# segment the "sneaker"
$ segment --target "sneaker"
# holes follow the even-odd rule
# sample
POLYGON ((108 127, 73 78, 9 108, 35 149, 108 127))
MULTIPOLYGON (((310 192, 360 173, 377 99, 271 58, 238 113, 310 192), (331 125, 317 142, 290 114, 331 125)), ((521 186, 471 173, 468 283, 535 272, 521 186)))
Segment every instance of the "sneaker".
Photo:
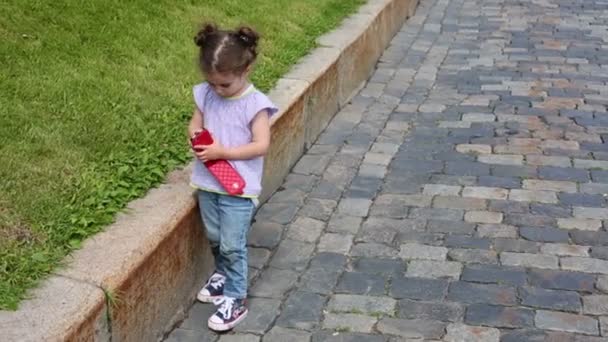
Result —
POLYGON ((220 299, 223 295, 224 286, 226 278, 225 276, 219 273, 215 272, 208 280, 201 290, 197 293, 197 299, 202 302, 209 303, 213 302, 218 299, 220 299))
POLYGON ((231 329, 243 320, 247 316, 248 310, 246 306, 246 299, 240 299, 224 296, 223 300, 218 301, 219 308, 217 310, 208 320, 208 326, 211 330, 218 331, 226 331, 231 329))

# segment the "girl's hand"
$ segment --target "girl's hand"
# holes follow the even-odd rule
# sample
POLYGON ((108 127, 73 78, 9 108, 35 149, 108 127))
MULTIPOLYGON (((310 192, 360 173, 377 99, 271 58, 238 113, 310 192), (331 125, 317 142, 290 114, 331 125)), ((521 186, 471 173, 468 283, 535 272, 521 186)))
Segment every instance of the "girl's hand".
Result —
POLYGON ((216 142, 212 143, 214 144, 208 145, 198 145, 194 146, 195 154, 200 161, 204 162, 211 161, 219 159, 226 159, 227 153, 227 149, 220 144, 216 142))
POLYGON ((204 130, 200 128, 189 128, 188 131, 190 140, 191 139, 192 139, 201 132, 204 130))

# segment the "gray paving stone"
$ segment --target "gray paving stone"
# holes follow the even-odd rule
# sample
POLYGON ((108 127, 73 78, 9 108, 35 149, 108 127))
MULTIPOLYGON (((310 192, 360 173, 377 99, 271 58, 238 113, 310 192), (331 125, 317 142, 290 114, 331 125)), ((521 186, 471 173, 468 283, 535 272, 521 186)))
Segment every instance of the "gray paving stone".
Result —
POLYGON ((485 249, 489 249, 491 245, 491 241, 488 239, 480 238, 476 238, 458 235, 448 235, 445 240, 445 246, 452 248, 472 248, 485 249))
POLYGON ((498 259, 496 251, 487 250, 473 249, 451 249, 448 253, 448 259, 464 263, 494 264, 498 264, 498 259))
POLYGON ((430 177, 427 173, 415 174, 408 174, 404 175, 397 171, 391 171, 388 176, 384 179, 385 182, 382 188, 382 193, 401 194, 416 194, 421 192, 423 185, 428 182, 430 177))
POLYGON ((521 181, 519 178, 511 177, 484 176, 480 176, 478 180, 478 185, 488 187, 496 187, 510 189, 517 189, 521 188, 521 181))
POLYGON ((339 202, 338 213, 346 215, 354 216, 359 217, 365 217, 368 215, 369 209, 372 203, 371 199, 357 198, 345 198, 339 202))
POLYGON ((377 317, 368 316, 357 314, 344 314, 326 313, 323 322, 323 328, 338 331, 344 331, 366 333, 371 333, 373 326, 377 323, 378 319, 377 317))
POLYGON ((393 161, 389 167, 392 172, 397 172, 401 174, 405 173, 414 174, 428 175, 430 173, 441 173, 443 169, 443 162, 439 161, 423 161, 417 160, 401 159, 400 157, 396 157, 393 161))
POLYGON ((529 213, 529 203, 525 202, 517 202, 506 200, 491 200, 488 207, 490 211, 501 212, 508 214, 512 214, 516 213, 520 214, 529 213))
POLYGON ((606 315, 608 312, 608 296, 604 295, 590 295, 582 297, 583 301, 583 314, 600 315, 606 315))
POLYGON ((538 175, 538 171, 536 167, 528 166, 522 166, 500 165, 493 165, 491 169, 491 175, 498 177, 517 177, 524 178, 522 177, 530 178, 534 178, 538 175))
POLYGON ((309 342, 311 337, 311 333, 305 331, 294 329, 289 329, 278 326, 275 325, 269 332, 264 335, 263 340, 265 342, 282 342, 286 341, 295 342, 309 342))
POLYGON ((317 185, 310 194, 309 198, 313 198, 327 200, 338 201, 342 195, 344 188, 339 184, 325 180, 321 180, 317 185))
POLYGON ((483 303, 501 305, 515 305, 517 302, 515 288, 501 285, 487 284, 477 284, 466 282, 454 282, 450 284, 447 299, 458 302, 462 302, 471 304, 478 303, 483 303))
POLYGON ((336 253, 347 254, 350 250, 353 243, 353 235, 347 234, 325 233, 327 234, 322 235, 317 245, 317 251, 322 252, 332 252, 336 253))
POLYGON ((601 207, 605 205, 605 201, 602 195, 594 195, 577 193, 573 194, 567 193, 559 193, 558 197, 560 201, 563 205, 571 206, 586 207, 601 207))
POLYGON ((597 232, 589 231, 572 230, 570 233, 571 238, 576 244, 580 245, 603 246, 608 246, 608 233, 601 231, 597 232))
POLYGON ((293 172, 297 174, 310 175, 321 175, 331 160, 331 155, 304 155, 298 162, 293 169, 292 173, 293 172))
MULTIPOLYGON (((216 312, 216 307, 212 304, 196 302, 190 309, 188 313, 188 317, 180 324, 179 328, 185 330, 200 331, 204 333, 196 336, 204 341, 212 341, 217 338, 217 334, 207 328, 207 320, 216 312)), ((178 337, 182 337, 178 335, 183 335, 184 339, 188 340, 186 336, 190 336, 184 331, 177 333, 178 337)), ((175 338, 179 341, 181 339, 175 338)))
POLYGON ((431 232, 435 233, 458 234, 471 235, 475 230, 475 224, 459 221, 437 220, 429 220, 427 225, 427 229, 431 232))
POLYGON ((409 218, 416 219, 430 219, 440 217, 444 220, 453 221, 462 221, 464 217, 464 210, 449 209, 427 208, 412 208, 409 214, 409 218))
POLYGON ((356 257, 366 257, 391 258, 396 258, 398 255, 398 249, 377 243, 358 243, 353 246, 351 250, 351 256, 356 257))
POLYGON ((307 155, 332 155, 336 153, 338 151, 339 147, 335 145, 314 144, 314 145, 309 148, 306 152, 307 155))
POLYGON ((546 341, 546 337, 545 332, 541 330, 521 329, 514 330, 501 330, 501 342, 542 342, 546 341))
POLYGON ((389 318, 382 318, 377 325, 377 329, 383 334, 395 335, 407 338, 414 338, 418 339, 422 338, 431 339, 440 339, 443 335, 447 324, 439 321, 423 320, 409 320, 389 318))
POLYGON ((526 214, 506 214, 503 223, 504 223, 516 226, 544 227, 556 226, 556 218, 551 217, 547 216, 536 215, 526 214))
POLYGON ((449 175, 466 176, 486 176, 490 175, 490 167, 491 166, 475 162, 457 161, 453 162, 447 161, 446 166, 445 173, 449 175))
POLYGON ((528 280, 530 285, 549 289, 557 289, 579 291, 590 292, 594 290, 595 277, 594 275, 578 272, 570 272, 549 270, 531 269, 528 274, 528 280))
POLYGON ((595 246, 591 248, 590 252, 590 256, 594 258, 608 260, 608 247, 595 246))
POLYGON ((299 241, 313 243, 317 241, 325 227, 325 223, 321 221, 307 217, 297 217, 289 226, 286 233, 286 237, 289 239, 299 241))
POLYGON ((313 334, 312 338, 312 342, 384 342, 386 341, 385 337, 379 335, 356 333, 343 333, 335 334, 334 332, 320 331, 313 334))
POLYGON ((270 252, 268 249, 260 248, 248 248, 248 262, 249 266, 257 269, 261 269, 266 263, 270 256, 270 252))
POLYGON ((559 229, 553 228, 527 227, 520 227, 519 232, 522 238, 532 241, 543 242, 569 242, 569 235, 567 231, 559 229))
POLYGON ((517 286, 523 286, 526 282, 526 272, 524 268, 502 266, 498 265, 466 265, 461 276, 461 280, 479 283, 490 283, 517 286))
POLYGON ((447 333, 444 339, 448 341, 466 341, 473 340, 481 342, 491 342, 498 341, 500 337, 500 331, 495 328, 491 328, 475 326, 470 326, 460 323, 454 323, 447 326, 447 333))
POLYGON ((376 216, 392 218, 407 218, 410 207, 427 207, 431 205, 431 196, 421 195, 406 195, 384 194, 376 198, 370 213, 371 216, 376 216))
POLYGON ((417 301, 406 299, 398 301, 398 312, 397 314, 399 318, 409 319, 432 320, 448 322, 457 322, 463 319, 465 311, 465 307, 463 304, 455 302, 445 302, 417 301))
POLYGON ((305 192, 311 191, 313 187, 317 180, 317 177, 313 175, 302 175, 298 174, 290 173, 286 178, 285 182, 283 183, 282 187, 286 189, 296 189, 305 192))
POLYGON ((385 276, 402 276, 405 270, 405 265, 403 261, 395 259, 369 258, 358 258, 354 263, 353 268, 355 271, 373 274, 379 274, 385 276))
POLYGON ((168 342, 211 342, 216 340, 218 335, 214 333, 208 331, 192 330, 178 328, 173 331, 166 340, 168 342))
POLYGON ((265 333, 270 327, 279 313, 280 300, 267 299, 261 298, 253 298, 248 301, 248 307, 249 311, 245 320, 233 329, 237 332, 241 332, 259 334, 265 333))
POLYGON ((357 234, 361 226, 363 219, 359 217, 352 216, 340 214, 334 214, 328 223, 327 228, 328 232, 340 233, 357 234))
POLYGON ((285 239, 280 244, 276 252, 270 262, 270 266, 281 269, 290 269, 300 271, 304 269, 308 263, 315 248, 314 244, 285 239))
POLYGON ((311 259, 309 269, 316 268, 322 268, 329 271, 341 273, 344 269, 347 259, 344 255, 336 253, 324 252, 318 253, 311 259))
POLYGON ((558 218, 564 218, 571 217, 572 214, 570 206, 550 204, 540 203, 531 203, 530 208, 530 214, 535 215, 548 216, 558 218))
POLYGON ((448 281, 443 279, 429 279, 405 277, 396 277, 391 281, 390 296, 400 299, 404 298, 416 300, 441 300, 447 293, 448 281))
POLYGON ((589 172, 585 170, 578 169, 572 168, 565 168, 544 166, 539 168, 539 177, 542 179, 552 180, 567 181, 588 182, 590 181, 589 172))
POLYGON ((394 299, 387 297, 369 296, 359 295, 335 294, 330 300, 327 306, 327 310, 331 312, 357 313, 372 314, 376 315, 379 314, 393 315, 396 308, 396 302, 394 299))
POLYGON ((255 219, 262 222, 268 221, 273 222, 284 225, 289 223, 292 221, 300 207, 298 203, 292 202, 286 202, 282 203, 267 203, 262 206, 257 213, 255 219))
POLYGON ((517 238, 518 234, 518 230, 517 227, 501 224, 482 224, 477 227, 477 236, 481 238, 517 238))
POLYGON ((375 177, 370 177, 356 176, 350 185, 349 189, 346 193, 346 197, 349 198, 358 199, 356 200, 363 199, 370 200, 374 198, 380 189, 382 185, 382 179, 375 177))
POLYGON ((435 196, 433 200, 433 207, 436 208, 459 209, 468 210, 483 210, 487 208, 487 201, 483 199, 477 198, 466 198, 455 196, 435 196))
POLYGON ((571 291, 549 290, 533 287, 522 287, 517 291, 522 304, 525 306, 564 311, 579 312, 581 308, 581 297, 575 292, 571 291))
POLYGON ((319 325, 322 314, 322 309, 326 299, 324 296, 312 293, 296 291, 290 294, 283 306, 282 311, 276 322, 276 325, 287 328, 305 329, 314 329, 319 325))
POLYGON ((599 335, 599 328, 597 319, 590 317, 568 313, 540 310, 536 312, 535 323, 538 328, 552 330, 571 332, 575 332, 592 335, 599 335))
POLYGON ((385 294, 385 287, 386 281, 383 276, 367 273, 349 272, 345 272, 339 282, 336 288, 336 293, 343 293, 365 295, 381 295, 385 294))
POLYGON ((249 233, 248 240, 248 245, 253 247, 268 248, 272 248, 276 247, 279 243, 282 236, 283 226, 279 224, 263 220, 254 223, 251 228, 249 233))
POLYGON ((337 202, 333 200, 318 199, 314 198, 309 198, 306 203, 302 208, 299 213, 299 215, 308 217, 323 221, 328 221, 337 205, 337 202))
POLYGON ((481 325, 502 328, 529 328, 534 326, 534 311, 526 308, 521 308, 482 304, 473 304, 468 307, 465 316, 465 323, 473 325, 481 325))
POLYGON ((299 274, 290 270, 283 270, 270 267, 266 269, 262 272, 261 277, 258 279, 250 290, 250 295, 256 297, 279 298, 283 298, 284 294, 295 285, 299 274))
POLYGON ((289 188, 284 188, 274 193, 272 197, 268 201, 268 203, 294 203, 301 207, 307 194, 299 189, 289 188))
MULTIPOLYGON (((327 264, 323 264, 320 260, 325 260, 329 258, 317 255, 311 262, 311 266, 302 274, 298 287, 299 291, 304 291, 327 295, 331 294, 342 272, 342 266, 338 267, 334 267, 337 265, 330 265, 335 260, 330 260, 327 264)), ((345 260, 340 263, 344 264, 345 260)))

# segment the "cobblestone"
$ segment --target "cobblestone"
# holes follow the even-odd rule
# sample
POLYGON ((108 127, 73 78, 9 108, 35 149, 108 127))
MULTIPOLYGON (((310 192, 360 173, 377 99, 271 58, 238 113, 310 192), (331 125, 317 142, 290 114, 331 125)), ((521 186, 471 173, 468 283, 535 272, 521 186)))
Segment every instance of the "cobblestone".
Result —
POLYGON ((409 262, 406 275, 413 277, 428 278, 451 278, 456 279, 460 277, 462 267, 462 263, 447 261, 441 262, 437 261, 416 260, 409 262))
POLYGON ((469 341, 486 342, 499 342, 500 336, 500 331, 495 328, 491 328, 475 326, 468 326, 461 323, 451 324, 447 326, 447 333, 444 339, 447 342, 469 341))
POLYGON ((438 339, 442 337, 447 324, 439 321, 423 320, 410 320, 387 318, 383 318, 378 323, 376 327, 380 333, 408 338, 421 339, 421 338, 428 339, 438 339))
POLYGON ((535 323, 538 328, 552 330, 571 332, 593 335, 599 335, 598 321, 594 318, 567 313, 548 311, 540 310, 536 312, 535 323))
POLYGON ((465 322, 472 325, 481 325, 500 328, 528 328, 534 326, 534 311, 526 308, 521 308, 501 306, 482 304, 473 304, 469 306, 465 316, 465 322))
POLYGON ((503 265, 510 266, 533 267, 537 268, 552 269, 558 269, 558 258, 554 256, 545 255, 541 255, 526 253, 518 253, 504 252, 500 254, 500 260, 503 265))
POLYGON ((458 322, 463 318, 465 310, 465 306, 461 304, 453 302, 431 302, 417 301, 406 299, 398 301, 398 317, 408 319, 436 320, 439 321, 458 322))

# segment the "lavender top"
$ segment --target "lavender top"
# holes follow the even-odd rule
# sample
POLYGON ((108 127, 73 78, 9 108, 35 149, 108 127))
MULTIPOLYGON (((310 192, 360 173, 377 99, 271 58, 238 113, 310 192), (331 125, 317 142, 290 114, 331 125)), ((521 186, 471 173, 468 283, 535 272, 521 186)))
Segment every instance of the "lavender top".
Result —
MULTIPOLYGON (((206 82, 193 87, 194 100, 197 107, 203 114, 204 127, 210 131, 214 140, 220 142, 224 147, 233 148, 248 144, 252 141, 251 122, 258 112, 266 110, 270 116, 278 111, 277 107, 273 104, 267 96, 258 90, 252 85, 241 95, 237 97, 227 98, 222 97, 213 91, 206 82)), ((261 181, 263 173, 263 157, 258 157, 248 160, 235 160, 229 161, 244 179, 246 183, 243 197, 257 197, 261 191, 261 181)), ((226 192, 200 160, 196 159, 190 183, 195 187, 200 189, 215 192, 224 193, 226 192)))

